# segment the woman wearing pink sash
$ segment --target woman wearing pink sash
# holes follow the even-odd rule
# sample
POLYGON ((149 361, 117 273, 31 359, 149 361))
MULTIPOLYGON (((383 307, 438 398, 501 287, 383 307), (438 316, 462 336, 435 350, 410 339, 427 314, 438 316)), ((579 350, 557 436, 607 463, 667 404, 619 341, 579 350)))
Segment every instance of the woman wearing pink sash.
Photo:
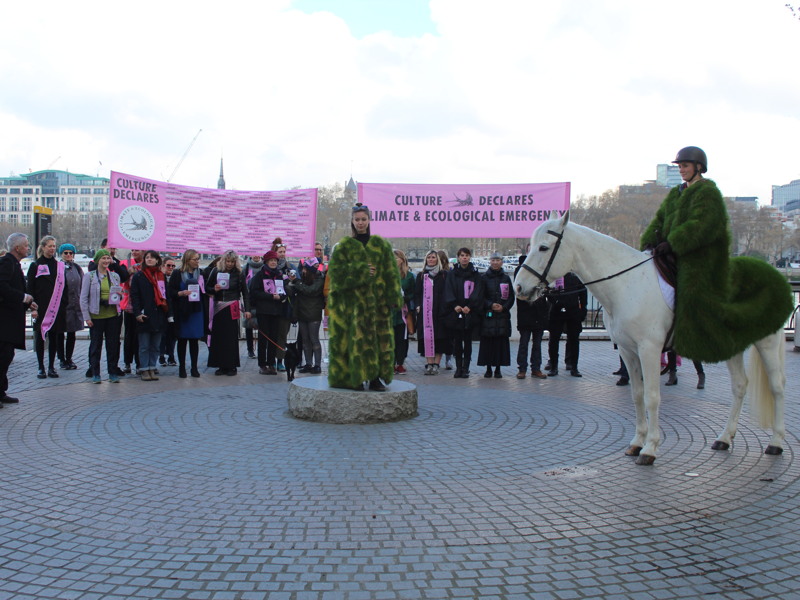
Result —
POLYGON ((37 252, 38 259, 30 265, 27 275, 27 290, 38 306, 38 311, 33 311, 34 325, 34 343, 39 368, 37 375, 38 379, 58 378, 59 374, 54 367, 57 350, 57 336, 64 331, 67 301, 65 267, 63 263, 56 260, 56 239, 52 236, 44 236, 40 242, 37 252), (48 343, 48 370, 44 369, 44 357, 45 339, 48 343))
POLYGON ((426 255, 424 269, 416 279, 415 290, 415 297, 418 350, 420 355, 426 357, 425 375, 438 375, 442 355, 448 351, 451 345, 450 336, 443 323, 444 303, 444 294, 447 272, 441 263, 438 253, 434 250, 430 250, 426 255))
POLYGON ((210 339, 208 359, 208 367, 216 368, 215 375, 235 376, 240 365, 238 328, 242 308, 246 320, 251 317, 249 306, 250 301, 245 276, 240 267, 238 254, 232 250, 228 250, 222 255, 215 268, 208 274, 207 293, 213 300, 212 312, 209 316, 210 324, 210 339))

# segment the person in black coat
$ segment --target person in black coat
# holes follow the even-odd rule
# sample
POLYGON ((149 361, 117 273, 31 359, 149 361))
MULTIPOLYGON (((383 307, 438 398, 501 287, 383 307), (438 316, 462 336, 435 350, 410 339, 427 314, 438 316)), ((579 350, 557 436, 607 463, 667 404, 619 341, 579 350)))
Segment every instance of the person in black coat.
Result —
POLYGON ((33 297, 39 308, 34 314, 34 344, 39 368, 37 378, 42 379, 60 377, 54 366, 57 350, 57 336, 65 330, 68 293, 64 264, 56 260, 56 239, 49 235, 43 237, 37 250, 37 260, 30 265, 27 275, 27 292, 33 297), (48 341, 48 368, 46 372, 44 367, 45 337, 48 341))
POLYGON ((510 366, 511 309, 515 301, 515 296, 512 290, 513 286, 510 278, 503 269, 503 258, 499 252, 494 252, 490 257, 490 267, 482 276, 484 288, 483 316, 481 326, 481 333, 477 365, 486 367, 485 377, 502 378, 501 366, 510 366))
MULTIPOLYGON (((528 354, 528 343, 531 343, 530 358, 531 376, 540 379, 548 378, 541 370, 541 346, 544 330, 548 328, 550 306, 542 295, 533 303, 522 301, 517 304, 517 328, 520 334, 520 338, 517 356, 517 363, 518 369, 517 378, 522 380, 526 377, 528 354)), ((523 264, 527 256, 522 254, 519 258, 519 265, 523 264)), ((521 267, 518 266, 515 271, 515 278, 521 267)))
POLYGON ((255 309, 258 327, 257 356, 260 374, 269 375, 277 375, 276 362, 279 345, 277 340, 280 334, 280 319, 285 313, 285 305, 287 301, 287 294, 281 294, 283 274, 278 268, 278 256, 277 252, 270 250, 263 256, 264 266, 251 280, 249 286, 250 299, 255 309))
POLYGON ((471 250, 463 246, 457 253, 458 264, 450 271, 445 282, 445 326, 451 331, 454 342, 454 352, 457 368, 453 378, 468 378, 472 351, 472 334, 473 328, 480 325, 480 318, 483 307, 484 295, 483 291, 484 283, 480 274, 471 262, 471 250))
POLYGON ((131 277, 130 294, 132 313, 135 320, 139 346, 138 353, 140 374, 142 381, 152 381, 160 379, 154 374, 158 366, 161 339, 167 323, 168 304, 166 297, 166 279, 160 268, 162 260, 160 254, 152 249, 144 253, 142 268, 131 277))
POLYGON ((586 317, 587 311, 587 291, 581 280, 571 272, 555 282, 555 291, 548 296, 548 300, 551 304, 550 320, 548 327, 550 334, 548 351, 549 349, 548 375, 553 376, 558 375, 559 340, 562 333, 566 331, 567 339, 565 349, 565 364, 571 375, 575 377, 583 377, 578 369, 579 351, 579 340, 583 321, 586 317))
POLYGON ((0 408, 3 404, 18 403, 18 399, 8 395, 8 370, 14 358, 15 349, 25 350, 25 314, 28 309, 36 310, 37 306, 33 301, 33 297, 26 292, 26 282, 20 266, 20 260, 28 256, 30 248, 28 237, 20 233, 15 233, 10 235, 7 241, 8 252, 0 258, 0 323, 4 323, 0 330, 0 408))

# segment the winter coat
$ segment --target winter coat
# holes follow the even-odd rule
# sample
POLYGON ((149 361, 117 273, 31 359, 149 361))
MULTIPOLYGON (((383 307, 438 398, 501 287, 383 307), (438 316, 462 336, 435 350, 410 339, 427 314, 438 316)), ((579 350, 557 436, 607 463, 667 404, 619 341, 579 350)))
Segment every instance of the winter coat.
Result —
POLYGON ((70 263, 65 262, 65 274, 67 285, 65 292, 67 296, 67 302, 65 312, 65 332, 75 332, 83 330, 84 326, 84 321, 81 309, 80 300, 84 273, 80 265, 74 262, 70 263))
POLYGON ((563 290, 558 290, 552 291, 547 297, 551 307, 549 317, 551 323, 558 320, 583 322, 587 314, 587 309, 588 295, 585 287, 582 282, 575 274, 570 272, 564 276, 564 285, 563 290))
POLYGON ((481 314, 483 310, 484 282, 482 277, 473 264, 469 263, 465 269, 458 265, 449 271, 446 279, 444 300, 445 304, 445 326, 449 329, 465 329, 469 330, 480 324, 481 314), (469 297, 465 297, 465 284, 467 280, 473 282, 474 286, 469 297), (454 310, 456 306, 467 307, 471 308, 469 314, 458 313, 454 310))
POLYGON ((511 337, 511 317, 510 313, 515 301, 515 296, 511 279, 502 269, 494 270, 490 268, 482 276, 484 284, 483 301, 483 312, 481 330, 481 335, 485 337, 511 337), (493 310, 492 304, 502 304, 503 310, 499 312, 493 310), (505 298, 503 298, 503 290, 505 290, 505 298))
POLYGON ((293 315, 296 320, 302 322, 318 322, 322 320, 322 312, 325 305, 325 300, 323 296, 323 288, 325 276, 319 271, 315 269, 313 281, 311 284, 307 284, 299 277, 292 281, 288 285, 288 289, 290 300, 293 304, 293 315))
POLYGON ((250 308, 250 296, 246 281, 245 274, 240 270, 230 271, 229 287, 215 292, 219 270, 215 268, 210 271, 206 284, 206 293, 213 298, 215 302, 228 302, 233 301, 237 302, 241 301, 244 312, 249 312, 250 308))
POLYGON ((144 314, 147 318, 142 321, 136 321, 137 332, 156 332, 165 330, 167 321, 167 312, 156 305, 155 292, 151 283, 142 270, 138 270, 130 279, 130 305, 134 316, 144 314))
POLYGON ((280 300, 275 300, 272 293, 266 293, 264 289, 264 282, 266 279, 279 280, 283 281, 283 274, 276 269, 273 270, 265 265, 262 269, 255 274, 250 281, 249 286, 249 292, 251 303, 255 309, 256 314, 264 316, 285 316, 287 312, 288 299, 286 295, 281 296, 280 300))
POLYGON ((666 240, 677 259, 677 280, 675 306, 674 350, 680 355, 702 362, 720 362, 738 354, 754 342, 782 328, 794 309, 790 285, 778 271, 763 261, 750 257, 729 258, 731 239, 726 208, 720 191, 712 180, 702 179, 683 189, 678 185, 669 192, 641 239, 641 247, 654 247, 666 240))
MULTIPOLYGON (((403 303, 409 312, 414 312, 417 305, 415 303, 415 290, 416 284, 415 275, 409 270, 405 277, 400 279, 401 292, 403 296, 403 303)), ((400 325, 405 323, 403 316, 402 306, 393 311, 392 317, 394 326, 400 325)))
POLYGON ((19 260, 9 251, 0 258, 0 321, 3 325, 0 329, 0 341, 13 344, 16 349, 25 350, 25 314, 28 307, 23 302, 26 292, 26 285, 25 278, 22 273, 19 260))
MULTIPOLYGON (((543 330, 548 328, 549 322, 550 306, 545 297, 541 296, 534 302, 530 303, 526 301, 521 301, 516 304, 517 326, 518 331, 528 330, 526 331, 543 330)), ((517 267, 515 271, 516 276, 521 267, 517 267)))
MULTIPOLYGON (((444 321, 447 312, 446 305, 444 300, 447 276, 447 271, 441 270, 433 277, 433 285, 432 310, 434 334, 434 339, 445 339, 449 337, 444 321)), ((425 280, 428 276, 423 272, 416 276, 414 300, 414 304, 418 310, 416 319, 417 331, 420 332, 420 336, 424 336, 424 312, 425 308, 424 301, 424 290, 425 280)))
MULTIPOLYGON (((36 261, 30 264, 27 275, 27 293, 31 295, 38 307, 38 316, 36 326, 40 325, 48 308, 55 289, 56 275, 59 262, 54 258, 48 259, 41 255, 36 261), (48 265, 50 274, 37 276, 38 268, 43 265, 48 265)), ((55 329, 63 332, 64 327, 68 292, 65 285, 58 308, 55 329)))
POLYGON ((392 321, 392 309, 402 305, 399 271, 391 245, 379 236, 372 234, 366 244, 353 237, 344 238, 335 247, 328 268, 330 291, 327 305, 329 313, 329 361, 328 379, 330 387, 353 388, 379 377, 387 383, 392 381, 394 374, 394 339, 392 321), (369 264, 375 267, 375 276, 370 274, 369 264))

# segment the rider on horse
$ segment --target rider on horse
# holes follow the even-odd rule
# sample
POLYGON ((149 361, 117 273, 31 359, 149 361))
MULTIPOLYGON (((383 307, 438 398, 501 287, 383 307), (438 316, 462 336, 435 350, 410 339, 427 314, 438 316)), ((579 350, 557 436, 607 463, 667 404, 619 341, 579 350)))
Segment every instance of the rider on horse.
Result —
POLYGON ((752 343, 782 328, 794 308, 790 288, 784 277, 764 261, 749 257, 730 258, 731 237, 727 210, 722 195, 713 181, 703 177, 708 165, 705 151, 692 145, 680 150, 673 162, 678 164, 683 183, 670 191, 641 238, 641 248, 654 250, 656 256, 672 256, 677 264, 677 275, 674 334, 672 347, 683 356, 705 362, 723 361, 742 351, 752 343))

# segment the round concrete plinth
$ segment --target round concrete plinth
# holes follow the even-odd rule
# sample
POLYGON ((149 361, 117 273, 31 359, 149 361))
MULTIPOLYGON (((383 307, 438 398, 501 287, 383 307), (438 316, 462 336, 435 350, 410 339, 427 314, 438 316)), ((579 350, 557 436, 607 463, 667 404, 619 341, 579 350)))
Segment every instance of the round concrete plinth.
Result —
POLYGON ((396 380, 387 386, 387 390, 383 392, 349 390, 329 387, 326 376, 304 377, 293 381, 289 387, 288 398, 289 414, 297 418, 317 422, 344 424, 364 424, 390 422, 412 418, 418 415, 418 396, 416 386, 406 382, 396 380))

